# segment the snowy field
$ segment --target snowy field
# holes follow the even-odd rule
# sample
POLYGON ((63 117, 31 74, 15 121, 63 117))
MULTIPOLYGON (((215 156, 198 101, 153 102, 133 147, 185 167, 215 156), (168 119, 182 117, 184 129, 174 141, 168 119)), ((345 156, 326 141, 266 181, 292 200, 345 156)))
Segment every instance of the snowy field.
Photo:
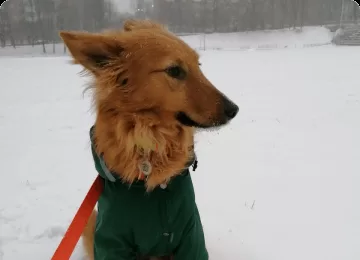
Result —
MULTIPOLYGON (((203 132, 197 138, 198 169, 193 175, 197 199, 212 260, 360 260, 360 86, 358 72, 360 65, 360 47, 343 47, 326 46, 314 48, 255 51, 206 51, 200 53, 204 72, 215 85, 240 105, 240 114, 230 125, 218 132, 203 132)), ((78 77, 80 67, 68 64, 69 57, 25 58, 1 57, 0 62, 0 156, 1 160, 0 187, 0 260, 49 260, 96 175, 91 156, 88 132, 94 120, 90 110, 90 98, 82 95, 85 79, 78 77)), ((82 251, 79 247, 73 255, 73 260, 82 260, 82 251)))

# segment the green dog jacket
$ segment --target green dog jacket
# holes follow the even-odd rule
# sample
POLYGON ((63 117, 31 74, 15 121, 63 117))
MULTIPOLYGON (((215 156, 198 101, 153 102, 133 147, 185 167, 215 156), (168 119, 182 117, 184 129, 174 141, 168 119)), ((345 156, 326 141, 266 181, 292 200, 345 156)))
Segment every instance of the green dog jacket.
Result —
POLYGON ((173 260, 208 260, 208 253, 206 248, 203 229, 195 199, 194 188, 188 167, 179 175, 173 178, 166 187, 159 187, 150 192, 146 192, 144 181, 139 181, 130 185, 122 182, 117 175, 109 172, 101 156, 96 153, 93 138, 93 126, 90 132, 92 153, 96 170, 103 180, 104 189, 98 201, 98 213, 96 222, 94 252, 95 260, 135 260, 140 256, 160 256, 173 255, 173 260))

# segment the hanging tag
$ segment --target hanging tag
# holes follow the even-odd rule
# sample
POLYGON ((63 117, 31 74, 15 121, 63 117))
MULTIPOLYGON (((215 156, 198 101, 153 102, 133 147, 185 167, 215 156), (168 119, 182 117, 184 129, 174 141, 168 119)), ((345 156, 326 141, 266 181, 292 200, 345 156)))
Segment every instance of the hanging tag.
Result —
POLYGON ((144 174, 145 176, 149 176, 150 175, 152 170, 152 166, 150 162, 148 160, 144 160, 146 161, 142 161, 139 165, 139 168, 140 172, 144 174))

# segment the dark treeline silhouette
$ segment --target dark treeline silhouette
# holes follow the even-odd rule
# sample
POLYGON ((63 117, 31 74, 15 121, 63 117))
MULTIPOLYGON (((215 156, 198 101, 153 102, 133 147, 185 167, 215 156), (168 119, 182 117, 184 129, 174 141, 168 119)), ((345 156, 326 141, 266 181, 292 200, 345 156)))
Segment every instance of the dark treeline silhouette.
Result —
POLYGON ((269 29, 300 28, 304 26, 311 25, 339 24, 341 15, 343 8, 344 12, 343 21, 353 22, 357 21, 359 14, 359 8, 356 2, 349 0, 333 0, 196 0, 174 0, 170 1, 158 0, 154 0, 152 9, 149 3, 145 5, 144 12, 148 13, 146 16, 160 21, 168 25, 173 31, 180 32, 225 32, 248 31, 269 29))
POLYGON ((15 47, 19 45, 43 45, 43 52, 47 53, 46 44, 53 43, 53 52, 55 52, 55 43, 59 42, 58 30, 76 30, 99 31, 105 28, 119 28, 124 20, 132 17, 153 19, 166 24, 173 31, 179 33, 229 32, 270 29, 295 28, 301 28, 308 25, 321 25, 340 24, 341 20, 347 23, 356 23, 360 15, 357 3, 350 0, 136 0, 132 0, 131 5, 134 10, 131 14, 116 8, 111 0, 9 0, 0 7, 0 46, 4 47, 8 45, 15 47))
MULTIPOLYGON (((111 1, 107 0, 9 0, 2 5, 0 9, 0 44, 3 48, 6 44, 10 44, 14 47, 17 45, 30 45, 43 44, 46 53, 45 44, 59 42, 58 30, 75 30, 98 31, 104 28, 112 27, 117 23, 121 23, 121 16, 118 15, 111 1)), ((123 19, 127 15, 122 15, 123 19)))

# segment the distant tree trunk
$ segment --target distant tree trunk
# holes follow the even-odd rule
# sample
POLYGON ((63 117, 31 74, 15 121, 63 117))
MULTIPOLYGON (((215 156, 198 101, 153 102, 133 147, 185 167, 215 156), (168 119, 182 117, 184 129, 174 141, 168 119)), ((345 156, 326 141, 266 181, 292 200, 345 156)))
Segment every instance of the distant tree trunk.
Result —
POLYGON ((308 4, 308 0, 302 0, 301 2, 301 6, 300 21, 300 25, 302 29, 304 25, 305 14, 305 10, 307 10, 308 4))
POLYGON ((8 28, 7 33, 10 40, 10 42, 12 46, 15 50, 16 46, 16 44, 13 34, 12 27, 10 19, 8 19, 8 26, 7 26, 8 28))
POLYGON ((41 18, 41 14, 39 15, 38 16, 39 25, 38 23, 38 29, 40 32, 42 45, 43 49, 43 53, 45 54, 47 53, 45 43, 45 36, 43 23, 43 19, 41 18))
POLYGON ((16 48, 16 44, 13 35, 12 28, 12 24, 11 19, 9 13, 9 3, 7 2, 5 2, 0 10, 0 33, 1 37, 2 47, 5 47, 6 45, 6 38, 8 37, 10 41, 10 44, 15 48, 16 48))
POLYGON ((354 0, 353 3, 353 19, 355 23, 357 23, 358 17, 359 7, 358 2, 357 4, 354 0))
POLYGON ((13 48, 16 49, 16 43, 14 38, 12 34, 12 31, 10 31, 9 34, 10 41, 13 48))
POLYGON ((1 46, 3 49, 6 45, 5 30, 6 24, 5 26, 5 21, 4 14, 5 10, 1 10, 0 8, 0 38, 1 46))
POLYGON ((56 47, 57 31, 57 15, 55 11, 52 15, 52 34, 53 50, 53 54, 57 53, 56 52, 56 47))
POLYGON ((218 18, 219 4, 218 0, 213 0, 212 15, 213 25, 213 29, 216 33, 218 30, 218 18))
POLYGON ((257 23, 257 27, 260 27, 261 30, 265 30, 266 23, 265 20, 266 16, 265 18, 266 13, 265 8, 265 1, 260 1, 256 3, 255 9, 257 14, 257 18, 258 22, 257 23))
POLYGON ((45 34, 44 21, 45 15, 42 11, 41 8, 42 8, 40 0, 36 0, 38 1, 35 1, 35 6, 37 25, 37 31, 40 32, 41 40, 43 49, 43 53, 45 54, 47 53, 45 43, 45 34))
POLYGON ((31 39, 31 44, 33 48, 35 44, 35 6, 33 2, 33 0, 28 0, 29 6, 30 6, 31 14, 31 27, 30 25, 31 31, 30 29, 31 36, 28 37, 31 39))
POLYGON ((285 28, 286 21, 288 9, 288 4, 287 0, 280 0, 281 12, 281 17, 282 15, 281 22, 281 28, 285 28))
POLYGON ((291 21, 292 19, 292 25, 293 29, 295 29, 297 24, 299 9, 299 1, 302 1, 300 0, 292 0, 292 16, 291 21))
POLYGON ((207 19, 206 13, 207 15, 207 0, 202 0, 203 6, 203 14, 202 29, 204 33, 205 33, 207 26, 207 21, 206 17, 207 19))
POLYGON ((39 25, 38 29, 40 30, 41 40, 43 49, 43 53, 45 54, 47 53, 45 43, 45 36, 43 22, 42 18, 40 18, 39 21, 39 25))
POLYGON ((275 4, 275 0, 271 0, 271 2, 270 6, 271 10, 270 14, 271 18, 270 17, 271 21, 271 28, 274 29, 276 28, 275 13, 276 8, 275 4))
POLYGON ((43 53, 46 54, 47 53, 46 49, 45 42, 43 39, 42 41, 43 53))
POLYGON ((108 21, 108 23, 111 23, 113 14, 113 10, 114 6, 113 6, 112 2, 108 2, 106 3, 107 7, 108 19, 107 17, 108 21))
POLYGON ((251 6, 251 16, 250 18, 251 30, 256 30, 257 28, 258 23, 257 18, 256 6, 256 2, 254 1, 252 1, 251 6))
POLYGON ((6 44, 6 40, 4 35, 5 34, 0 32, 0 37, 1 47, 4 48, 5 48, 6 44))

